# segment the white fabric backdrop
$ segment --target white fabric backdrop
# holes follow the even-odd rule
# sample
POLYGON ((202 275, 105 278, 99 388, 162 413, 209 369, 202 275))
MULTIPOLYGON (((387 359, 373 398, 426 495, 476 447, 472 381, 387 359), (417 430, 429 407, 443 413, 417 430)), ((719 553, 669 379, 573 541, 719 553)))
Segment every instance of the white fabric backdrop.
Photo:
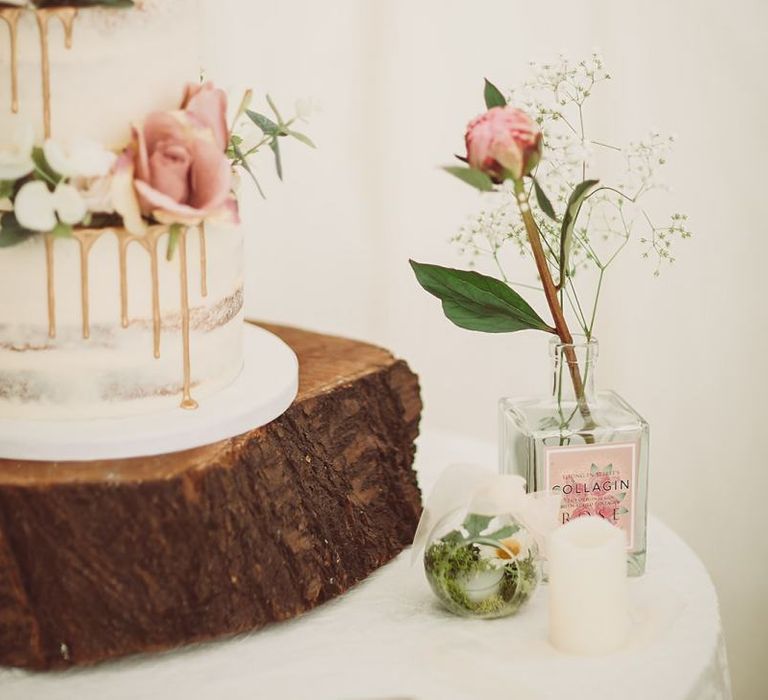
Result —
POLYGON ((313 97, 323 106, 308 128, 320 147, 316 154, 290 144, 285 150, 286 184, 279 186, 266 159, 262 167, 269 201, 249 200, 244 213, 253 230, 248 242, 249 311, 256 316, 375 340, 407 357, 423 380, 426 425, 492 439, 498 396, 543 391, 547 377, 546 339, 534 334, 490 337, 461 332, 442 318, 437 303, 417 288, 407 267, 407 257, 461 265, 447 239, 467 215, 478 208, 478 197, 436 170, 460 147, 464 123, 480 109, 481 77, 487 75, 505 86, 524 78, 528 59, 546 60, 562 49, 575 57, 599 46, 614 76, 613 101, 599 117, 625 140, 645 133, 651 127, 679 135, 668 178, 678 207, 688 212, 696 237, 679 249, 679 262, 660 279, 654 280, 634 251, 610 275, 599 335, 603 346, 599 382, 624 394, 652 425, 652 508, 691 543, 709 567, 720 593, 734 677, 735 696, 746 700, 768 696, 768 683, 760 667, 768 641, 768 538, 762 537, 760 514, 768 481, 760 437, 768 418, 763 396, 768 384, 763 358, 768 354, 768 314, 765 309, 767 241, 762 171, 768 152, 764 123, 768 106, 764 68, 768 63, 768 5, 760 0, 618 3, 607 0, 521 2, 509 0, 300 0, 272 4, 259 0, 209 0, 209 75, 233 88, 250 83, 289 104, 294 96, 313 97))

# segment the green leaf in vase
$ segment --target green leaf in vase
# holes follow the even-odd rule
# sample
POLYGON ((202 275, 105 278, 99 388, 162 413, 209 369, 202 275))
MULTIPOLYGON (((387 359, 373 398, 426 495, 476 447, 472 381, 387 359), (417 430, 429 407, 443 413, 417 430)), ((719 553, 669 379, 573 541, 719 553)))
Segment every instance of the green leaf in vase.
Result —
POLYGON ((599 180, 585 180, 577 185, 574 189, 569 199, 563 219, 561 228, 560 267, 561 280, 559 285, 562 287, 565 279, 568 275, 568 267, 574 229, 581 207, 584 201, 599 183, 599 180))
POLYGON ((536 199, 539 207, 544 214, 557 223, 558 220, 551 202, 542 188, 536 178, 532 177, 536 199))
POLYGON ((530 329, 554 332, 525 300, 504 282, 474 271, 467 271, 420 263, 412 260, 410 262, 419 283, 426 291, 440 299, 446 317, 459 327, 480 332, 501 333, 530 329))
POLYGON ((486 106, 489 109, 500 106, 506 106, 507 102, 500 90, 486 78, 484 84, 484 98, 486 106))
POLYGON ((464 182, 481 191, 486 192, 494 190, 494 184, 487 174, 474 168, 458 166, 444 166, 444 170, 458 178, 464 182))

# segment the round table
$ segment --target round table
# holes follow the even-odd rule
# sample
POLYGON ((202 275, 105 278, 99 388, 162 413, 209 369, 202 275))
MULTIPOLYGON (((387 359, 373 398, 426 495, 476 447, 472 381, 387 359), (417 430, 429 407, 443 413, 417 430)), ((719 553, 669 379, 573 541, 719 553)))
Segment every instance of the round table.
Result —
MULTIPOLYGON (((650 524, 647 575, 630 581, 634 626, 631 640, 624 649, 607 656, 588 658, 560 654, 547 643, 546 586, 541 586, 531 603, 515 617, 491 621, 466 620, 444 612, 432 597, 419 562, 412 565, 409 550, 347 594, 302 617, 236 639, 197 646, 158 656, 134 658, 86 669, 44 674, 0 669, 0 697, 4 700, 68 699, 133 700, 158 697, 165 700, 207 698, 290 700, 472 700, 489 697, 520 700, 621 698, 625 700, 731 700, 729 674, 715 590, 704 567, 687 545, 668 528, 652 517, 650 524)), ((427 494, 440 470, 449 463, 468 462, 495 466, 495 446, 433 433, 420 439, 417 465, 422 488, 427 494)))

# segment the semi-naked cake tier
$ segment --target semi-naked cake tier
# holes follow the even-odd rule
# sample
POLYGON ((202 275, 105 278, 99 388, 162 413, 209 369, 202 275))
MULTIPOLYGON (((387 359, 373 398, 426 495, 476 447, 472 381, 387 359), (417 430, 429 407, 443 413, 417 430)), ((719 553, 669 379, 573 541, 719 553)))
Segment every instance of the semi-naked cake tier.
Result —
POLYGON ((201 70, 200 12, 197 0, 146 0, 133 8, 122 9, 58 7, 36 12, 13 8, 3 8, 4 22, 0 22, 0 134, 7 135, 16 127, 33 124, 40 139, 44 136, 45 113, 43 76, 46 54, 50 92, 50 133, 58 139, 67 140, 83 137, 96 140, 108 147, 122 147, 130 137, 130 123, 153 111, 177 108, 187 82, 198 82, 201 70))
POLYGON ((73 238, 54 239, 36 236, 10 250, 0 250, 0 418, 69 419, 126 415, 178 407, 185 398, 198 401, 234 380, 242 367, 243 298, 242 293, 242 237, 239 227, 207 227, 204 240, 194 227, 185 235, 183 257, 181 244, 170 262, 166 258, 168 234, 164 228, 152 228, 143 239, 130 237, 121 230, 77 231, 73 238), (184 343, 182 284, 188 289, 189 341, 184 343), (185 347, 189 347, 189 397, 184 393, 185 347), (53 256, 49 274, 46 252, 53 256), (157 281, 153 284, 153 269, 156 265, 157 281))
MULTIPOLYGON (((40 233, 15 246, 0 249, 0 418, 31 419, 74 419, 125 416, 179 407, 194 409, 196 402, 234 381, 242 367, 242 236, 238 228, 208 225, 204 229, 176 227, 180 242, 170 260, 166 259, 170 228, 151 225, 145 235, 132 236, 121 228, 91 229, 80 227, 69 238, 40 233)), ((87 139, 118 150, 130 142, 132 126, 151 112, 179 109, 186 84, 200 82, 200 8, 196 0, 146 0, 129 9, 55 7, 41 10, 0 5, 0 143, 19 128, 34 126, 39 144, 49 137, 65 144, 87 139)))

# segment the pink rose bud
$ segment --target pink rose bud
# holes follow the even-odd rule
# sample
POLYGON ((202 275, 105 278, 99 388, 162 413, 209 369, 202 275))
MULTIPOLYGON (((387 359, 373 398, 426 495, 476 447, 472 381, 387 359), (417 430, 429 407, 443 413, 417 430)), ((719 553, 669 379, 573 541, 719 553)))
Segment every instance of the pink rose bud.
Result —
POLYGON ((469 123, 465 138, 469 165, 488 174, 494 182, 499 183, 510 177, 515 180, 519 180, 533 170, 540 158, 542 135, 538 125, 522 110, 508 106, 492 108, 469 123))

